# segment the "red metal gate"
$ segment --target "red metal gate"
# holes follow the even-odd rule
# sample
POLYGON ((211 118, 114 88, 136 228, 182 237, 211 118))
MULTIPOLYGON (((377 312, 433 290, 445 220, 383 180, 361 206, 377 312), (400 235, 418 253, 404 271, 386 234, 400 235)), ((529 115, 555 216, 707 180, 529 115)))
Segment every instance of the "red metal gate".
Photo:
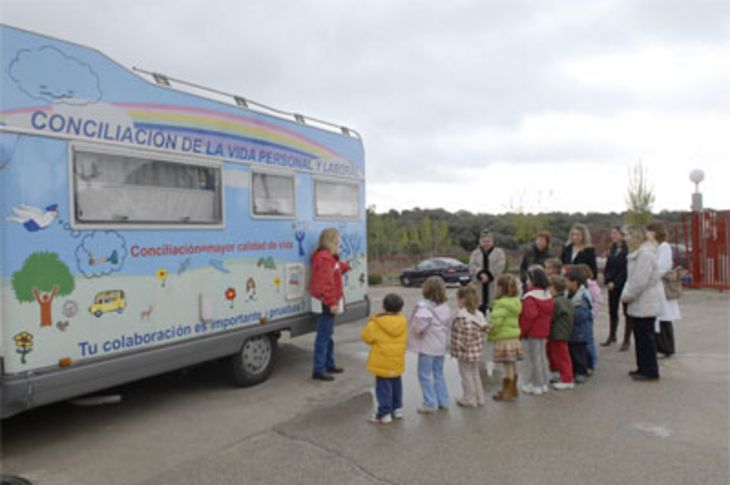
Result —
POLYGON ((692 280, 690 285, 697 287, 730 290, 730 211, 719 212, 707 210, 700 212, 693 212, 682 217, 682 232, 684 236, 684 243, 688 250, 688 260, 689 270, 692 280))

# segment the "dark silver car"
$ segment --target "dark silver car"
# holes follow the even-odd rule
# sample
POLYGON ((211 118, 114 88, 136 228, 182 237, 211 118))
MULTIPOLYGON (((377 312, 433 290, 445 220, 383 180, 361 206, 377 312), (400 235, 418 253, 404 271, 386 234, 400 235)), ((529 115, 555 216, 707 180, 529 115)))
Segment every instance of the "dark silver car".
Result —
POLYGON ((468 266, 453 258, 440 257, 426 259, 420 262, 415 267, 402 270, 400 277, 400 281, 403 286, 411 286, 420 284, 426 279, 431 276, 437 276, 443 279, 445 283, 458 283, 465 286, 470 280, 468 266))

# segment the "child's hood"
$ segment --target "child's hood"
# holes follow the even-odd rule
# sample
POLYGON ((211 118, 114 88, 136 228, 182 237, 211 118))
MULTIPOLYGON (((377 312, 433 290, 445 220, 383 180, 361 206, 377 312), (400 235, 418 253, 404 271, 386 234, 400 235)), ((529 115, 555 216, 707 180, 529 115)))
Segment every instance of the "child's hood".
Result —
POLYGON ((400 314, 383 313, 372 317, 372 321, 384 332, 391 337, 399 337, 408 332, 407 322, 406 317, 400 314))
POLYGON ((570 299, 574 307, 580 306, 584 304, 586 300, 590 302, 590 297, 587 293, 585 286, 581 285, 572 296, 570 299))
POLYGON ((464 308, 458 310, 456 317, 461 318, 468 322, 472 322, 481 327, 483 327, 487 324, 483 314, 478 310, 474 313, 470 313, 469 311, 464 308))
POLYGON ((414 311, 414 315, 424 314, 435 318, 440 324, 448 326, 451 321, 451 310, 447 303, 438 304, 426 299, 421 299, 416 305, 414 311))
POLYGON ((522 306, 521 301, 519 297, 512 297, 505 296, 498 298, 495 302, 495 307, 499 306, 505 309, 507 312, 516 316, 519 316, 522 306))
POLYGON ((535 303, 539 311, 544 314, 551 314, 553 306, 553 298, 549 291, 540 289, 532 289, 523 295, 522 299, 525 300, 530 297, 535 303))

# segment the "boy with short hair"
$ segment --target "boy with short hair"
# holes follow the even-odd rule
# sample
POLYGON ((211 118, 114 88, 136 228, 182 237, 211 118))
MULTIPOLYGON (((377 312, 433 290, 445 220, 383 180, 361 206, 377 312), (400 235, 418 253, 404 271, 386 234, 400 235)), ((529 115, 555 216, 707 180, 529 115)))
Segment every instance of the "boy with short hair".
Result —
POLYGON ((582 271, 576 267, 572 267, 566 271, 566 281, 567 295, 573 306, 573 318, 574 326, 569 345, 574 373, 574 383, 582 384, 587 380, 589 361, 587 346, 591 335, 591 330, 593 326, 592 307, 590 296, 585 285, 586 280, 582 271))
POLYGON ((549 278, 550 285, 549 290, 553 297, 553 308, 547 352, 551 370, 559 373, 560 377, 553 384, 553 388, 557 390, 565 390, 574 388, 573 375, 573 368, 569 348, 569 343, 573 329, 573 304, 565 297, 566 287, 566 281, 564 277, 558 275, 554 275, 549 278))
POLYGON ((554 258, 548 258, 545 262, 545 272, 548 277, 561 275, 563 266, 561 260, 558 258, 552 257, 554 258))
POLYGON ((401 377, 405 369, 405 359, 408 329, 407 319, 401 312, 404 302, 399 295, 390 293, 384 297, 383 304, 385 312, 371 317, 367 323, 361 334, 362 341, 371 346, 368 359, 368 370, 376 376, 375 391, 377 403, 377 409, 371 417, 370 421, 377 424, 389 424, 394 419, 402 419, 402 386, 401 377))

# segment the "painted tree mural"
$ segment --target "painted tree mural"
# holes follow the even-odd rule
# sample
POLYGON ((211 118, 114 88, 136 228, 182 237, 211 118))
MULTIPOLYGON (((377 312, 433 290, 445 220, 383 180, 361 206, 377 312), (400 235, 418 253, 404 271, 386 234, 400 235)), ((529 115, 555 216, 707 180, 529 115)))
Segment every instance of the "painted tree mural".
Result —
POLYGON ((12 275, 12 285, 16 298, 22 303, 28 303, 37 302, 40 307, 40 323, 41 327, 53 325, 52 310, 52 303, 55 296, 69 295, 74 289, 74 279, 67 265, 61 261, 57 254, 49 252, 38 252, 30 255, 25 261, 22 268, 12 275))

